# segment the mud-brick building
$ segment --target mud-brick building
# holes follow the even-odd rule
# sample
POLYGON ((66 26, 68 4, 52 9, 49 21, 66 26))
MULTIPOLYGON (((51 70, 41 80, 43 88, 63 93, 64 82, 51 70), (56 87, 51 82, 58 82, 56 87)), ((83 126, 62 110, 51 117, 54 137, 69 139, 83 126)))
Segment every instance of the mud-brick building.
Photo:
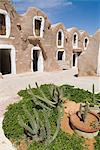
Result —
MULTIPOLYGON (((92 37, 89 36, 87 32, 83 31, 79 31, 78 29, 74 27, 69 29, 66 29, 64 25, 61 23, 59 23, 52 25, 48 18, 46 14, 40 10, 36 8, 33 7, 28 9, 27 12, 21 15, 17 13, 10 0, 0 0, 0 71, 3 75, 8 74, 13 74, 26 72, 30 72, 41 71, 39 72, 48 71, 63 70, 73 68, 78 68, 79 70, 79 74, 81 75, 86 71, 84 68, 84 71, 80 69, 81 59, 83 60, 84 59, 80 56, 84 53, 86 53, 91 41, 92 41, 92 37)), ((84 62, 83 67, 85 64, 84 62)))

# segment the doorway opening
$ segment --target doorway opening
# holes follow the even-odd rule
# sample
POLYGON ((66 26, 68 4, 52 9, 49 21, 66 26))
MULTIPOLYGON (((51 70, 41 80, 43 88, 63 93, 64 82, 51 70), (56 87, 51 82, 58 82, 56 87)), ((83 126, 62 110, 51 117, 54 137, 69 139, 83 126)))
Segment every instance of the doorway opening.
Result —
POLYGON ((0 49, 0 71, 2 74, 3 75, 7 74, 11 74, 11 49, 0 49))
POLYGON ((77 35, 75 33, 74 36, 74 42, 72 43, 76 44, 76 43, 77 37, 76 39, 77 35))
POLYGON ((83 44, 84 48, 84 50, 86 50, 88 46, 89 42, 89 41, 88 37, 85 37, 84 40, 83 44))
POLYGON ((42 20, 39 20, 35 19, 35 32, 36 36, 40 36, 41 24, 42 20))
POLYGON ((32 72, 34 72, 38 71, 43 72, 44 68, 43 63, 43 57, 42 52, 40 48, 41 47, 34 47, 33 49, 32 47, 32 52, 31 57, 32 55, 32 62, 31 66, 32 72))
POLYGON ((36 71, 38 71, 38 62, 39 54, 39 50, 33 50, 33 69, 34 73, 36 71))
POLYGON ((72 42, 73 48, 77 48, 78 46, 78 34, 76 32, 73 34, 73 38, 72 42))
POLYGON ((73 53, 72 58, 72 67, 77 68, 78 66, 78 59, 81 53, 79 52, 75 52, 77 53, 73 53))
POLYGON ((64 51, 58 51, 58 60, 63 60, 64 55, 64 51))
POLYGON ((6 35, 6 19, 4 14, 0 14, 0 35, 6 35))
POLYGON ((73 59, 72 63, 72 67, 77 67, 77 61, 78 57, 77 53, 73 53, 73 56, 72 61, 73 59))
POLYGON ((61 46, 62 34, 60 30, 58 33, 58 46, 61 46))
POLYGON ((64 33, 62 29, 57 32, 57 37, 56 41, 58 49, 59 48, 63 48, 64 46, 64 33))
POLYGON ((34 16, 33 19, 33 32, 34 36, 39 37, 43 37, 44 33, 44 23, 45 21, 43 16, 34 16))

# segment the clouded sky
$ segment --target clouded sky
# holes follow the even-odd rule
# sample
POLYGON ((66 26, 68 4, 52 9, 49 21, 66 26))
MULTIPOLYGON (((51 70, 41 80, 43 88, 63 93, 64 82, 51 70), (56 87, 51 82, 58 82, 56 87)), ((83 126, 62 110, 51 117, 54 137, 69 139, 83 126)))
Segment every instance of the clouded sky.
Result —
POLYGON ((17 12, 21 13, 21 14, 25 12, 26 11, 28 7, 37 7, 43 10, 48 16, 48 17, 52 24, 59 22, 61 22, 67 27, 65 28, 76 27, 79 29, 83 29, 86 30, 89 34, 93 34, 99 27, 100 29, 100 0, 13 0, 13 2, 16 8, 17 12))

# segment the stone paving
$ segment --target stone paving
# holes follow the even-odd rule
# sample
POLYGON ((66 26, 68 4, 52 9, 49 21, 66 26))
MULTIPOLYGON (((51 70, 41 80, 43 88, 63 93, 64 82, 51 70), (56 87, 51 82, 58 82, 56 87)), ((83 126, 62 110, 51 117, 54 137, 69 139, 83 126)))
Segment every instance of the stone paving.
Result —
POLYGON ((82 88, 91 91, 92 89, 92 85, 94 82, 95 88, 95 92, 100 92, 100 78, 98 77, 78 77, 78 78, 73 75, 77 74, 77 70, 73 69, 69 70, 56 72, 45 72, 41 73, 37 72, 33 73, 29 73, 14 75, 7 75, 3 76, 3 79, 0 79, 0 150, 14 150, 14 148, 11 144, 9 140, 5 137, 3 133, 2 126, 3 115, 6 110, 7 106, 10 104, 20 100, 19 95, 18 97, 17 92, 21 90, 21 89, 25 89, 28 85, 29 84, 33 87, 35 87, 35 83, 36 81, 39 85, 47 83, 53 83, 59 85, 66 84, 73 85, 76 87, 82 88))

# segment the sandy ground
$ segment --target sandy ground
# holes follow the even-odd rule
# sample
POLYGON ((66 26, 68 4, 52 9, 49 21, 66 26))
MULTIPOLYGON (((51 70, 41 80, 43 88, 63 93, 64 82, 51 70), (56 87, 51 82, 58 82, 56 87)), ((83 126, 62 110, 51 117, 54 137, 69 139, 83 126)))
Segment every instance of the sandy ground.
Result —
MULTIPOLYGON (((33 87, 35 87, 35 82, 36 82, 40 85, 46 83, 53 83, 59 85, 66 84, 73 85, 76 87, 82 88, 91 91, 92 89, 92 85, 94 82, 95 88, 95 92, 100 92, 100 78, 98 77, 78 77, 78 78, 73 75, 77 74, 77 70, 73 70, 75 69, 72 70, 55 72, 45 72, 41 73, 37 72, 33 73, 29 73, 14 75, 7 75, 3 76, 3 79, 0 79, 0 120, 1 120, 2 120, 4 112, 5 112, 8 105, 17 101, 20 100, 19 95, 18 97, 17 92, 21 90, 21 89, 25 89, 29 84, 33 87)), ((2 144, 6 139, 1 137, 5 137, 4 136, 2 129, 2 124, 0 127, 0 150, 10 150, 8 147, 8 149, 2 144)), ((8 142, 8 146, 9 148, 9 144, 8 142)), ((1 122, 3 121, 0 121, 0 124, 1 122)), ((12 149, 13 150, 13 146, 12 149)))

